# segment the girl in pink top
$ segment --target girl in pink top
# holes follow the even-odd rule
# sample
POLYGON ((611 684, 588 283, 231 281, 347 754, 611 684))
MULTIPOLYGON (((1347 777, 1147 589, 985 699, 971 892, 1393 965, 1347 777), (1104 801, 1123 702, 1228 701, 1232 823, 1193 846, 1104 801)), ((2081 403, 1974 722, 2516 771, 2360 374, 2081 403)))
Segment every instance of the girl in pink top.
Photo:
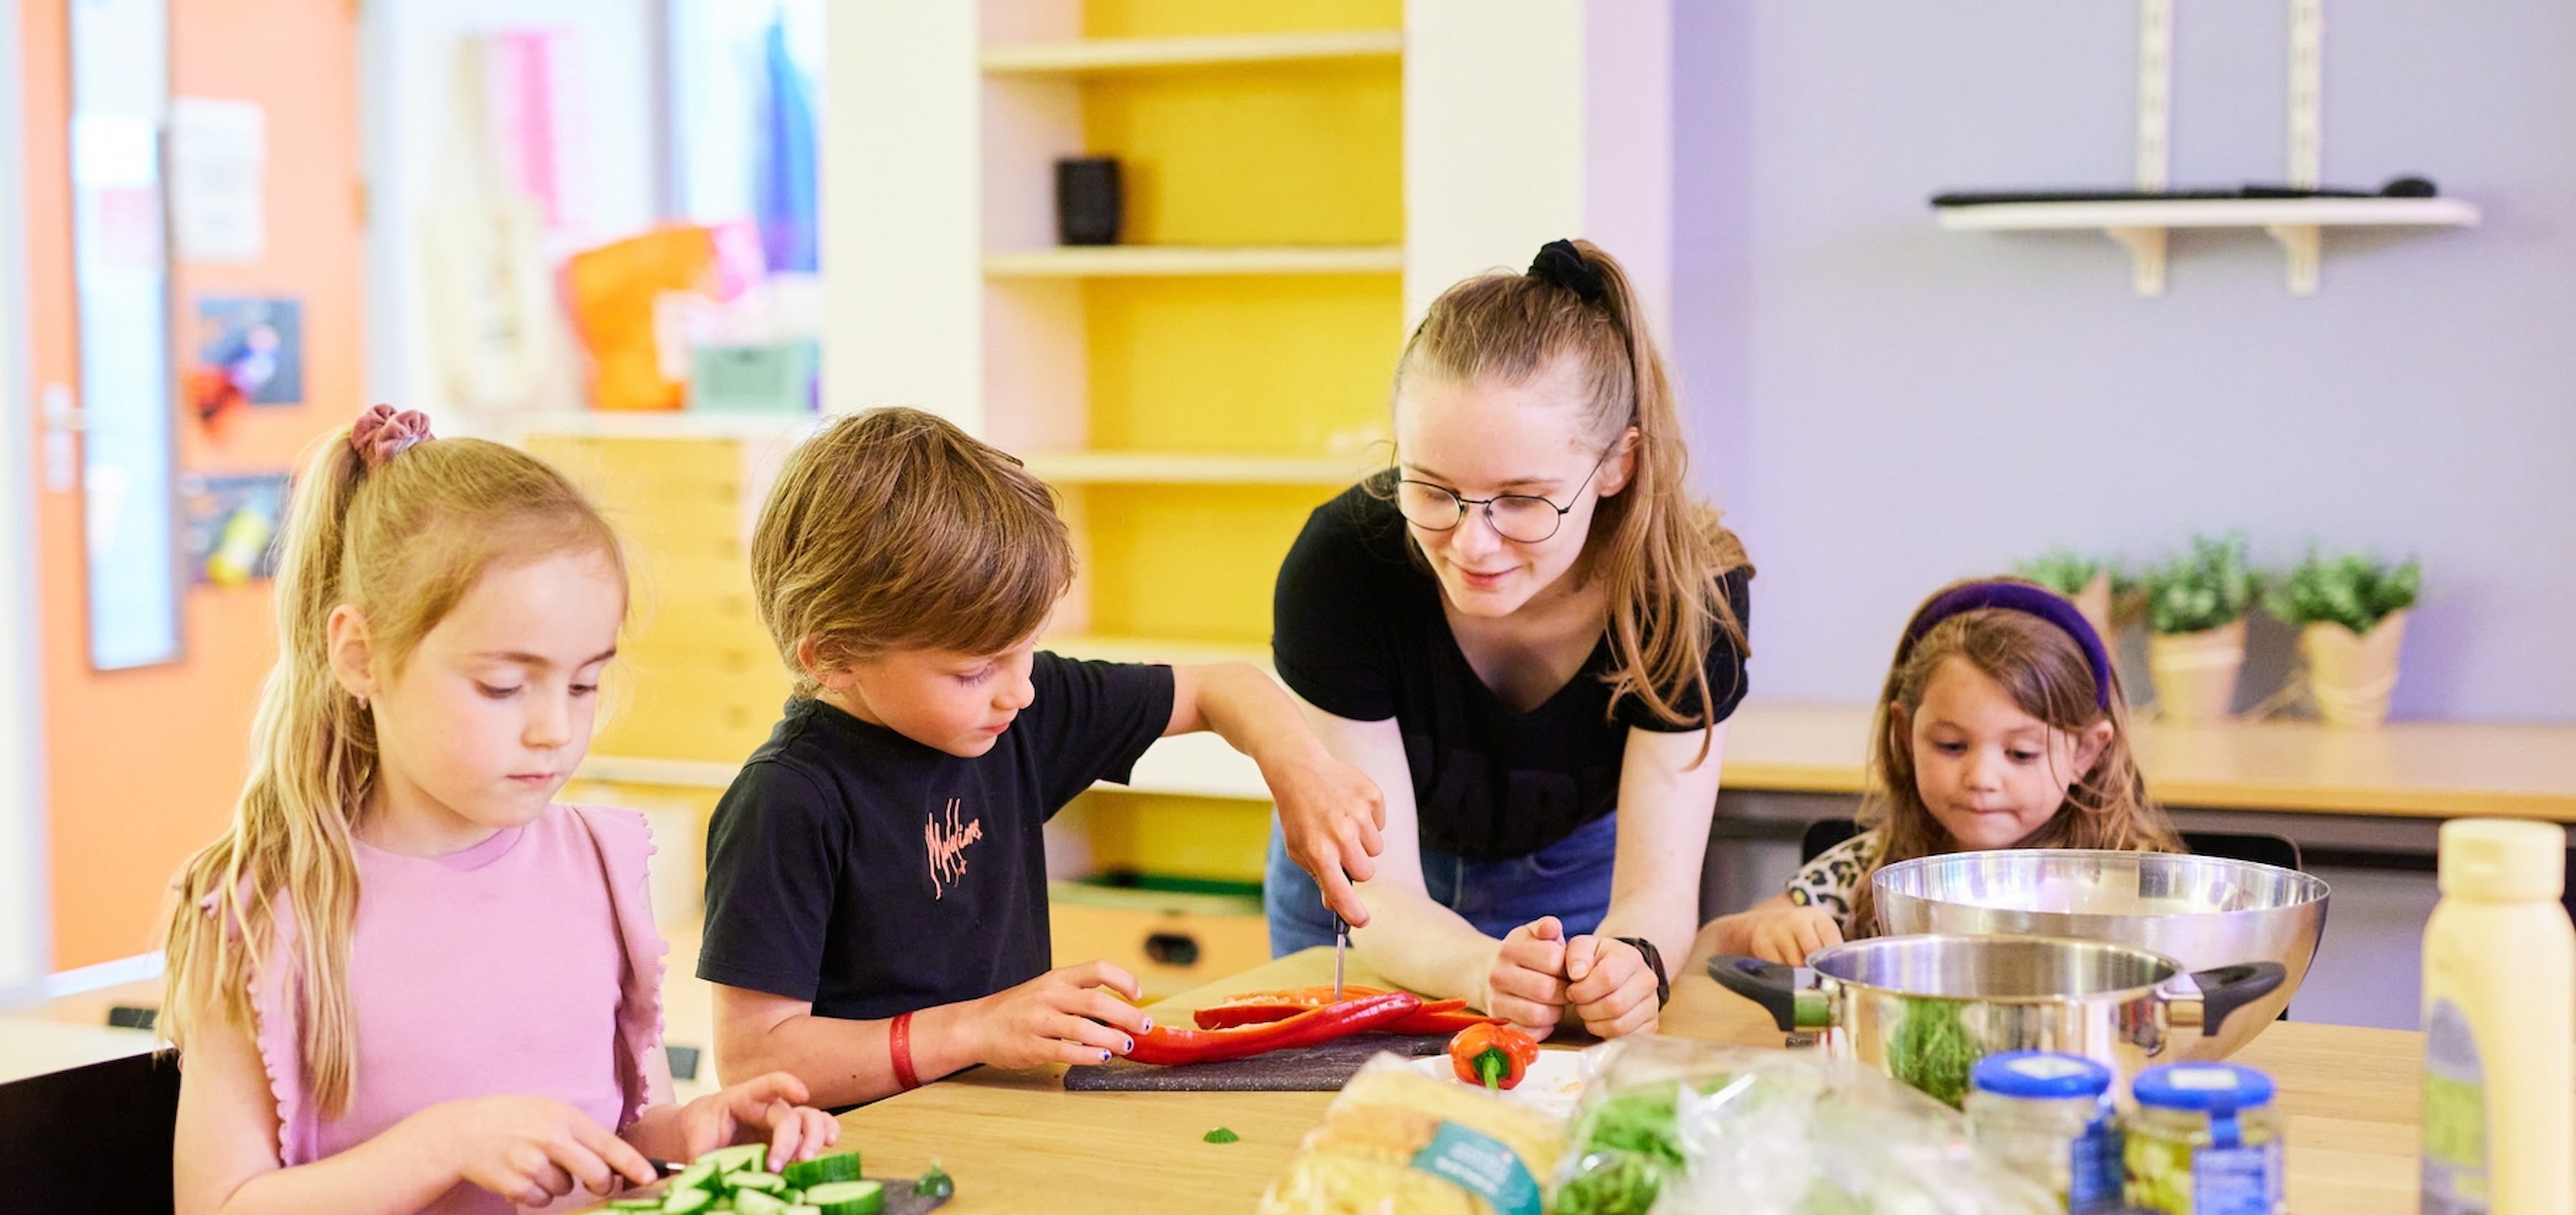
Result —
POLYGON ((647 830, 633 812, 552 804, 590 741, 599 680, 626 616, 626 579, 616 539, 602 517, 560 474, 520 451, 471 439, 430 440, 422 415, 376 407, 311 461, 295 495, 276 584, 281 652, 257 711, 251 773, 228 832, 188 862, 167 927, 168 1027, 185 1054, 174 1163, 178 1212, 479 1212, 579 1202, 657 1176, 647 1158, 684 1159, 725 1143, 768 1141, 772 1166, 818 1154, 838 1133, 795 1078, 776 1072, 676 1106, 660 1041, 662 953, 646 901, 647 830))

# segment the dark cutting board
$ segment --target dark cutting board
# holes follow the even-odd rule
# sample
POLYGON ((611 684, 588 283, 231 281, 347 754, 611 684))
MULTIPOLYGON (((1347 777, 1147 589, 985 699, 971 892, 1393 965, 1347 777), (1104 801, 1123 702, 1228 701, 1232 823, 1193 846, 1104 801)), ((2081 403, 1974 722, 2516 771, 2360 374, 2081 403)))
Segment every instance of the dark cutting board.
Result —
POLYGON ((1369 1059, 1384 1051, 1407 1057, 1441 1055, 1449 1039, 1447 1035, 1413 1036, 1367 1033, 1311 1047, 1291 1049, 1224 1062, 1158 1066, 1117 1059, 1105 1064, 1070 1067, 1063 1082, 1068 1091, 1228 1091, 1337 1092, 1369 1059))

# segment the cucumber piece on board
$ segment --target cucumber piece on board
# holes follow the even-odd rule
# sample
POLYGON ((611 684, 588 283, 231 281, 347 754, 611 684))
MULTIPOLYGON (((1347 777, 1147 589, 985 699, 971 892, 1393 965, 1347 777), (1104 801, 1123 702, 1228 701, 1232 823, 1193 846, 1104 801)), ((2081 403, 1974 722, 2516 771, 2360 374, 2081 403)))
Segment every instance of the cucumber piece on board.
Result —
POLYGON ((822 1215, 820 1208, 799 1204, 791 1204, 782 1211, 779 1215, 822 1215))
POLYGON ((730 1174, 725 1178, 725 1184, 737 1194, 747 1191, 760 1192, 774 1195, 788 1188, 788 1182, 779 1175, 762 1171, 744 1171, 730 1174))
POLYGON ((706 1210, 713 1205, 714 1197, 708 1190, 693 1188, 673 1189, 666 1194, 660 1209, 663 1215, 689 1215, 706 1210))
POLYGON ((781 1171, 789 1186, 805 1189, 823 1183, 861 1180, 861 1153, 854 1151, 843 1151, 820 1156, 810 1160, 791 1162, 781 1171))
POLYGON ((734 1211, 739 1215, 779 1215, 787 1209, 788 1204, 763 1191, 752 1189, 738 1190, 733 1197, 734 1211))
POLYGON ((862 1180, 849 1182, 832 1182, 808 1188, 805 1195, 808 1205, 819 1208, 823 1215, 880 1215, 884 1207, 883 1185, 876 1181, 862 1180))
POLYGON ((689 1189, 707 1189, 713 1186, 717 1170, 713 1163, 699 1162, 687 1166, 672 1178, 667 1194, 689 1189))
POLYGON ((613 1199, 607 1205, 607 1209, 614 1211, 659 1211, 663 1205, 663 1199, 657 1196, 652 1197, 629 1197, 613 1199))
POLYGON ((755 1143, 717 1148, 698 1156, 693 1163, 713 1165, 718 1176, 739 1172, 765 1169, 768 1146, 755 1143))

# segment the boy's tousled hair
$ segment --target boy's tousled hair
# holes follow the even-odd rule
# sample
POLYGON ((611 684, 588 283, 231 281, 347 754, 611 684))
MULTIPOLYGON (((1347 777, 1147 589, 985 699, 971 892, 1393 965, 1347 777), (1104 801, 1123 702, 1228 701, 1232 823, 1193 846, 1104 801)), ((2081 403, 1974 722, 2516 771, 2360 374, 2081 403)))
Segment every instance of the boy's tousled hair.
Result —
POLYGON ((1660 721, 1683 728, 1712 726, 1714 707, 1736 690, 1709 688, 1706 670, 1712 635, 1724 635, 1740 653, 1749 654, 1744 631, 1718 579, 1749 562, 1740 541, 1689 488, 1685 434, 1670 381, 1634 290, 1615 258, 1587 241, 1568 242, 1599 286, 1596 299, 1540 273, 1493 272, 1455 284, 1435 299, 1398 361, 1397 388, 1409 377, 1426 376, 1453 383, 1525 383, 1570 359, 1586 391, 1586 435, 1605 450, 1632 427, 1638 432, 1633 477, 1621 492, 1601 499, 1573 577, 1601 579, 1609 602, 1611 708, 1632 697, 1660 721))
MULTIPOLYGON (((2108 670, 2108 696, 2102 696, 2084 646, 2063 628, 2039 615, 1988 606, 1944 618, 1911 644, 1901 643, 1876 707, 1868 784, 1858 821, 1880 833, 1876 868, 1957 848, 1921 798, 1913 754, 1894 706, 1903 705, 1909 719, 1919 712, 1931 676, 1955 657, 2000 685, 2018 708, 2057 731, 2076 734, 2108 720, 2112 734, 2092 766, 2074 780, 2056 814, 2021 844, 2025 847, 2170 852, 2183 850, 2171 823, 2150 796, 2130 747, 2126 703, 2116 669, 2108 670)), ((1852 898, 1851 919, 1856 937, 1878 933, 1872 874, 1864 874, 1852 898)))
POLYGON ((226 832, 186 862, 163 923, 168 992, 161 1025, 182 1046, 200 1010, 256 1036, 250 980, 278 947, 278 901, 291 911, 295 928, 286 989, 300 1004, 302 1066, 314 1107, 326 1119, 345 1113, 356 1082, 355 1017, 348 990, 349 948, 359 895, 352 831, 377 789, 379 752, 371 713, 335 677, 329 655, 329 619, 344 604, 365 617, 372 662, 384 673, 399 672, 428 633, 456 608, 487 570, 567 553, 595 553, 626 578, 620 543, 609 523, 565 476, 533 456, 500 444, 468 438, 423 440, 371 460, 360 455, 344 430, 332 433, 306 461, 293 489, 273 587, 280 653, 260 696, 252 729, 250 771, 226 832))
POLYGON ((948 420, 913 408, 886 408, 841 418, 791 453, 761 512, 750 547, 751 574, 758 610, 803 698, 817 693, 815 671, 837 669, 894 649, 931 648, 978 655, 997 653, 1035 635, 1073 579, 1074 549, 1051 492, 1012 456, 973 438, 948 420))

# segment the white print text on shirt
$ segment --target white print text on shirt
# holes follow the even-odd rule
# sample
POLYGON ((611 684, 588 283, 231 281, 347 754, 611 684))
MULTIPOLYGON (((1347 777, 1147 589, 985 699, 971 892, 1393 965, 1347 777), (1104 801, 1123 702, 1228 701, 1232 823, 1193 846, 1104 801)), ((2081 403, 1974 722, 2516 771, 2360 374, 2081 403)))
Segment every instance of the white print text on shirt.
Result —
POLYGON ((960 823, 961 799, 948 799, 942 812, 934 815, 925 823, 924 835, 929 874, 935 900, 944 897, 944 890, 958 881, 967 869, 964 849, 981 838, 980 818, 960 823))

